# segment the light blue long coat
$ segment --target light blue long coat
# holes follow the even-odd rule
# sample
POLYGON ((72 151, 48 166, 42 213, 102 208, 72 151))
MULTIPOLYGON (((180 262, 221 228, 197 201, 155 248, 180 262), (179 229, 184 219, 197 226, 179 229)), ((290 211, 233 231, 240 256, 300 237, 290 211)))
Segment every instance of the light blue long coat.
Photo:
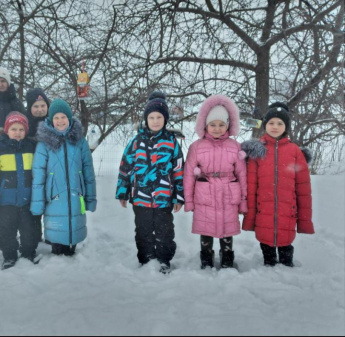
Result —
POLYGON ((89 147, 82 133, 82 127, 79 121, 73 119, 69 128, 62 134, 55 130, 48 120, 40 124, 37 134, 38 143, 34 157, 33 166, 33 181, 31 207, 32 214, 37 215, 44 214, 44 230, 45 238, 51 242, 66 245, 75 245, 85 239, 87 235, 86 220, 86 210, 96 211, 96 185, 92 157, 89 147))

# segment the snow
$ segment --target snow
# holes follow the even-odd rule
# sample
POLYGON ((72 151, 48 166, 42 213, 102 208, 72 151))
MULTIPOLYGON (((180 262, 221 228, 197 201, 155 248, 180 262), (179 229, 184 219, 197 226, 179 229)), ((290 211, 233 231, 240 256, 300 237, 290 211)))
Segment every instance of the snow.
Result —
MULTIPOLYGON (((50 246, 41 243, 38 250, 43 256, 39 264, 35 265, 21 259, 14 268, 0 272, 1 303, 0 308, 0 335, 235 335, 344 335, 345 299, 344 289, 345 271, 344 253, 345 183, 344 176, 313 176, 313 199, 315 235, 298 235, 294 243, 296 268, 290 268, 279 265, 273 268, 263 266, 261 252, 253 233, 244 232, 234 238, 235 257, 239 270, 199 270, 199 236, 191 234, 191 213, 179 212, 175 217, 177 252, 173 262, 174 269, 170 275, 161 274, 157 263, 153 262, 143 267, 139 267, 136 256, 133 215, 131 208, 122 209, 114 199, 116 179, 115 172, 113 177, 97 177, 99 206, 96 212, 88 215, 88 239, 77 247, 77 254, 73 257, 59 257, 50 255, 50 246)), ((219 243, 215 240, 215 251, 219 250, 219 243)))

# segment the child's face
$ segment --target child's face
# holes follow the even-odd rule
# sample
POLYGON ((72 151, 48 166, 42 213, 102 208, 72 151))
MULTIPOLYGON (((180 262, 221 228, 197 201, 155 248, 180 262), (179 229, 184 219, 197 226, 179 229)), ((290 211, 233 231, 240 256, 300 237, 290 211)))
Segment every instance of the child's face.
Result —
POLYGON ((53 124, 54 128, 61 132, 65 131, 69 126, 69 121, 67 117, 64 113, 58 113, 54 115, 53 120, 53 124))
POLYGON ((227 124, 222 121, 216 121, 213 121, 207 125, 207 131, 212 137, 217 139, 223 136, 227 132, 228 128, 227 124))
POLYGON ((25 131, 25 129, 23 125, 19 123, 15 123, 11 125, 8 131, 8 137, 11 139, 19 141, 24 139, 26 134, 25 131))
POLYGON ((286 129, 285 123, 279 118, 271 118, 266 125, 266 131, 268 134, 269 135, 274 138, 277 139, 283 135, 286 129))
POLYGON ((8 83, 4 78, 0 78, 0 92, 4 92, 9 88, 9 84, 8 83))
POLYGON ((158 132, 164 128, 165 122, 164 116, 159 112, 153 112, 149 114, 148 119, 148 126, 150 130, 154 132, 158 132))
POLYGON ((47 116, 48 110, 48 106, 44 100, 39 100, 41 101, 37 101, 32 105, 31 110, 32 115, 37 118, 43 117, 47 116))

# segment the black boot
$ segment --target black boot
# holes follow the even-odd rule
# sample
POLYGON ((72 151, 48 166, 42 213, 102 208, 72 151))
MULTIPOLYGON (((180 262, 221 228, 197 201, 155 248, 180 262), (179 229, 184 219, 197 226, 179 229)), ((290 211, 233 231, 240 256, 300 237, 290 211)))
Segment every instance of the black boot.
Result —
POLYGON ((201 269, 206 269, 204 268, 209 267, 213 268, 214 266, 214 258, 215 254, 213 250, 212 251, 208 250, 202 250, 200 253, 201 265, 201 269))
POLYGON ((30 261, 34 264, 35 264, 35 265, 39 263, 41 258, 41 255, 37 255, 37 254, 35 251, 34 253, 28 254, 22 254, 21 257, 24 258, 28 259, 30 261))
POLYGON ((6 260, 6 258, 3 262, 1 269, 4 270, 14 267, 16 263, 16 260, 6 260))
POLYGON ((264 265, 269 266, 275 266, 277 263, 277 258, 276 247, 272 247, 265 244, 260 243, 260 246, 262 250, 264 259, 264 265))
POLYGON ((170 274, 171 270, 171 266, 169 262, 165 262, 167 263, 161 263, 159 272, 166 275, 166 274, 170 274))
POLYGON ((220 260, 221 268, 233 268, 234 258, 234 251, 230 250, 224 251, 220 250, 220 260))
POLYGON ((290 267, 294 267, 293 260, 294 247, 291 245, 287 246, 281 247, 278 248, 279 256, 279 262, 286 266, 290 267))

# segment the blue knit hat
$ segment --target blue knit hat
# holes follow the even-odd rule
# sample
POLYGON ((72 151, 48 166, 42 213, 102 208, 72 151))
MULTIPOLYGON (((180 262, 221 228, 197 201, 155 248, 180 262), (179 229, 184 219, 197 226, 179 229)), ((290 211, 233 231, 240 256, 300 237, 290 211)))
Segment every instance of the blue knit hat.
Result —
POLYGON ((55 99, 51 104, 48 111, 48 118, 50 122, 54 122, 53 121, 54 116, 58 113, 62 113, 66 115, 70 122, 71 124, 72 120, 72 112, 71 108, 66 101, 65 101, 61 99, 55 99))
POLYGON ((166 96, 163 92, 157 91, 155 91, 150 94, 144 113, 144 119, 147 125, 147 120, 150 113, 154 112, 158 112, 162 114, 164 116, 166 125, 169 119, 169 109, 166 100, 166 96))

